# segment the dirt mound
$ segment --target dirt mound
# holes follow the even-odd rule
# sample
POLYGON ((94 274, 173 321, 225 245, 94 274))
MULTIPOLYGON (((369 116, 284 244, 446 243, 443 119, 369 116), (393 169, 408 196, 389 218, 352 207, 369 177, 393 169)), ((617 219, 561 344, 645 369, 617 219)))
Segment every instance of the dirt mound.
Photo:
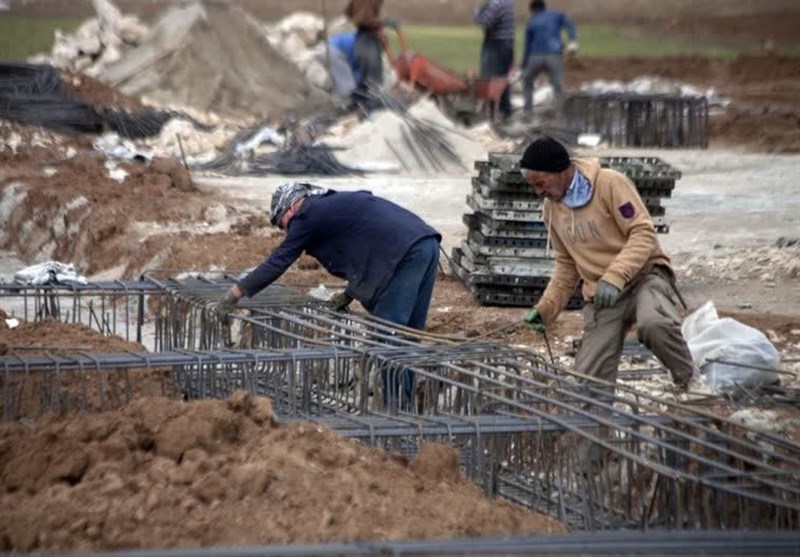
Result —
POLYGON ((263 116, 279 116, 293 109, 306 100, 310 93, 303 76, 295 66, 281 56, 269 43, 259 25, 241 10, 221 2, 211 2, 204 4, 198 3, 169 10, 154 26, 144 43, 126 54, 122 60, 107 69, 99 78, 130 95, 145 95, 160 103, 192 107, 201 110, 221 113, 252 114, 263 116))
POLYGON ((14 206, 4 217, 7 221, 3 247, 15 251, 28 260, 32 260, 37 256, 72 262, 85 275, 120 265, 120 254, 136 254, 141 237, 129 228, 143 222, 169 224, 200 219, 207 196, 196 190, 188 172, 177 161, 155 159, 151 164, 123 163, 119 165, 124 177, 121 181, 110 178, 108 162, 93 154, 82 154, 66 160, 53 162, 47 174, 34 160, 6 168, 0 184, 0 197, 16 195, 12 191, 25 190, 25 201, 14 206))
POLYGON ((4 322, 0 320, 0 354, 13 353, 23 354, 28 356, 46 353, 68 354, 80 351, 95 353, 108 353, 130 351, 140 352, 145 350, 143 346, 137 343, 129 342, 115 336, 105 336, 87 326, 79 324, 66 324, 58 321, 47 320, 36 322, 22 322, 17 328, 9 329, 4 322))
POLYGON ((47 418, 30 430, 14 425, 0 426, 0 544, 4 550, 108 550, 149 547, 177 547, 379 539, 398 539, 565 532, 563 524, 506 503, 486 501, 475 486, 457 474, 454 449, 425 446, 419 460, 407 465, 404 460, 339 437, 324 428, 310 424, 274 425, 270 401, 238 393, 227 401, 202 401, 188 404, 162 399, 142 399, 119 411, 64 419, 47 418))

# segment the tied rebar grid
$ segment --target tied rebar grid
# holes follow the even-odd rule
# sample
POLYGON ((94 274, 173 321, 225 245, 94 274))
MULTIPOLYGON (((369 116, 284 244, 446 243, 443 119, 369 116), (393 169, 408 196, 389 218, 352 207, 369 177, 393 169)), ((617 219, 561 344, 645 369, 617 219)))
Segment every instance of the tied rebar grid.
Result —
POLYGON ((557 517, 580 529, 641 528, 797 528, 800 502, 797 473, 800 468, 800 448, 786 441, 674 404, 661 413, 650 412, 658 401, 637 398, 629 392, 615 398, 599 386, 576 384, 573 378, 538 362, 535 356, 490 344, 459 355, 455 347, 428 347, 428 354, 410 370, 433 384, 442 408, 450 401, 452 411, 414 414, 413 410, 388 414, 378 411, 353 413, 331 389, 341 392, 355 390, 350 373, 369 373, 373 361, 409 368, 412 357, 382 354, 365 361, 361 354, 318 349, 273 353, 257 350, 197 352, 98 354, 0 358, 4 388, 4 418, 37 417, 14 412, 18 400, 34 400, 39 411, 103 410, 142 396, 153 396, 155 383, 165 395, 183 399, 224 398, 238 388, 273 398, 278 416, 322 422, 349 436, 413 456, 422 440, 447 442, 459 448, 464 472, 490 495, 499 495, 557 517), (487 360, 477 364, 493 368, 491 379, 470 371, 483 350, 487 360), (523 373, 533 366, 541 369, 532 379, 523 373), (437 352, 437 368, 426 369, 437 352), (39 398, 27 388, 29 384, 39 389, 39 398), (501 362, 506 373, 497 372, 501 362))
POLYGON ((16 282, 0 282, 0 307, 9 315, 26 322, 52 320, 64 323, 85 325, 103 334, 118 336, 128 341, 143 342, 142 328, 151 302, 163 297, 166 292, 152 281, 143 281, 105 281, 81 283, 57 283, 34 286, 16 282))
MULTIPOLYGON (((681 405, 658 400, 628 388, 604 384, 560 370, 545 363, 538 355, 493 344, 473 342, 459 343, 404 329, 371 317, 331 312, 322 304, 297 301, 281 305, 279 298, 269 294, 244 303, 247 314, 234 317, 241 325, 243 344, 250 348, 294 350, 315 347, 352 351, 361 355, 363 364, 353 368, 357 374, 305 383, 314 389, 329 388, 326 400, 336 400, 338 408, 353 408, 362 415, 425 416, 434 415, 457 416, 505 415, 531 417, 560 426, 561 434, 528 434, 490 450, 504 466, 481 482, 485 489, 538 508, 559 505, 561 516, 571 515, 583 528, 661 524, 673 527, 702 527, 765 524, 780 528, 798 525, 800 446, 752 430, 743 438, 741 426, 681 405), (670 419, 666 424, 647 417, 666 414, 670 419), (591 427, 575 425, 574 419, 589 420, 591 427), (409 375, 412 386, 404 388, 409 375)), ((202 298, 191 303, 202 311, 202 298)), ((296 397, 310 398, 300 389, 296 397)), ((191 300, 195 293, 183 293, 191 300)))
POLYGON ((193 277, 181 279, 158 279, 147 275, 139 280, 90 281, 85 283, 52 283, 41 285, 30 285, 19 282, 0 282, 0 306, 8 315, 26 322, 52 320, 64 323, 85 325, 105 335, 116 335, 128 341, 144 342, 143 328, 150 323, 163 329, 165 321, 153 322, 166 312, 160 308, 170 292, 183 289, 209 290, 219 296, 234 283, 230 278, 217 278, 193 277))
MULTIPOLYGON (((136 550, 136 557, 246 557, 348 557, 356 555, 377 556, 408 556, 419 557, 437 555, 560 555, 573 556, 582 555, 718 555, 728 557, 735 555, 798 555, 796 534, 792 532, 744 531, 681 531, 655 532, 615 531, 594 533, 582 532, 554 535, 533 535, 439 540, 393 541, 372 540, 356 542, 309 543, 305 544, 173 549, 136 550)), ((69 553, 69 557, 121 557, 119 552, 109 553, 69 553)))
MULTIPOLYGON (((230 282, 174 281, 160 284, 170 295, 156 309, 171 340, 212 342, 237 339, 252 346, 247 356, 217 347, 213 354, 181 352, 143 356, 111 361, 109 356, 90 355, 74 364, 52 358, 22 366, 23 357, 5 361, 4 400, 7 409, 20 386, 19 373, 29 379, 37 373, 61 379, 90 368, 98 378, 109 373, 103 369, 169 370, 169 393, 185 398, 225 397, 237 387, 274 398, 279 415, 330 419, 358 413, 362 419, 420 420, 451 419, 478 423, 473 433, 448 433, 447 439, 460 446, 465 469, 485 490, 562 517, 580 528, 655 527, 733 527, 790 528, 798 526, 800 450, 797 445, 683 406, 656 400, 630 389, 593 382, 548 365, 534 354, 482 342, 459 343, 403 329, 367 316, 338 313, 278 286, 245 303, 248 314, 220 319, 209 314, 208 301, 218 299, 230 282), (479 429, 483 420, 511 417, 529 421, 528 430, 494 428, 489 434, 479 429), (412 378, 411 388, 385 393, 409 374, 412 378), (239 334, 207 333, 239 327, 239 334)), ((379 444, 390 438, 413 452, 420 439, 438 436, 428 427, 408 436, 381 435, 376 423, 366 423, 369 438, 379 444)), ((41 403, 69 405, 71 400, 49 382, 41 403)), ((136 386, 148 383, 123 377, 115 382, 129 396, 136 396, 136 386)), ((105 390, 79 387, 76 392, 94 394, 105 390)), ((94 409, 88 401, 74 408, 94 409)))
POLYGON ((676 148, 683 147, 704 149, 708 147, 709 124, 708 119, 708 100, 704 96, 646 95, 628 93, 576 93, 568 96, 565 102, 564 114, 568 129, 578 129, 585 133, 600 134, 612 146, 630 146, 676 148))

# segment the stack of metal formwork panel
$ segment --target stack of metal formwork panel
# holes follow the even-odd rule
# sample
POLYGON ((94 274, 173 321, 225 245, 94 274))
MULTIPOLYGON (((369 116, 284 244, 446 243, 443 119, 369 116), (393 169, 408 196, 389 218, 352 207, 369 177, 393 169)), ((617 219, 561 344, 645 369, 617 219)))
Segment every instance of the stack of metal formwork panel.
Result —
POLYGON ((565 101, 564 115, 567 128, 587 133, 600 134, 610 145, 619 147, 624 146, 673 148, 693 148, 704 149, 708 147, 709 124, 708 119, 708 99, 703 96, 688 96, 655 94, 651 95, 625 92, 583 92, 568 95, 565 101))
MULTIPOLYGON (((478 161, 474 165, 479 174, 472 178, 472 191, 467 197, 467 204, 474 212, 462 216, 468 231, 466 240, 452 251, 451 269, 455 275, 462 279, 482 305, 532 306, 540 298, 552 274, 554 260, 548 245, 548 231, 542 215, 543 199, 536 196, 519 171, 519 155, 492 153, 487 161, 478 161)), ((605 157, 600 159, 602 167, 612 168, 624 174, 634 183, 651 215, 657 232, 666 234, 669 229, 661 199, 670 195, 682 173, 657 157, 605 157)), ((583 305, 579 288, 570 300, 567 308, 576 309, 583 305)))
MULTIPOLYGON (((553 264, 548 242, 547 231, 542 214, 543 199, 536 196, 520 174, 518 165, 519 155, 491 153, 488 162, 479 161, 474 164, 479 176, 472 178, 472 191, 467 197, 467 203, 474 212, 463 217, 468 230, 467 239, 452 252, 451 270, 468 285, 479 302, 484 305, 530 306, 540 298, 551 276, 553 264)), ((576 294, 568 307, 577 308, 583 304, 581 298, 576 294)))
POLYGON ((601 166, 614 169, 625 175, 633 182, 652 218, 657 232, 666 234, 669 230, 669 225, 665 217, 666 210, 661 203, 662 198, 670 198, 677 182, 681 177, 681 172, 658 157, 604 157, 600 159, 601 166))

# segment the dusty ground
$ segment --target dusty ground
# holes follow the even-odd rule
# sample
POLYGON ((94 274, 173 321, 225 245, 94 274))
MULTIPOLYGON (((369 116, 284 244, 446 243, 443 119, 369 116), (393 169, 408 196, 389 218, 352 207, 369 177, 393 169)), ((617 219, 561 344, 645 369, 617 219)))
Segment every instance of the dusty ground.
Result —
MULTIPOLYGON (((381 538, 444 537, 562 531, 562 525, 504 503, 490 503, 456 473, 455 453, 441 447, 427 447, 412 464, 336 437, 331 432, 307 425, 275 426, 268 401, 237 396, 231 400, 188 404, 157 398, 138 400, 120 410, 92 416, 49 417, 36 424, 0 426, 0 550, 112 549, 381 538)), ((122 166, 129 174, 121 184, 109 178, 103 161, 90 153, 87 138, 66 138, 0 122, 0 138, 18 137, 17 151, 0 151, 0 249, 11 250, 26 263, 50 258, 73 262, 84 273, 97 278, 134 278, 147 269, 240 271, 256 264, 281 241, 281 234, 268 226, 264 213, 216 188, 199 187, 175 161, 122 166), (26 201, 10 209, 24 195, 26 201)), ((700 58, 600 60, 582 56, 568 62, 568 85, 596 79, 629 79, 646 73, 715 89, 735 100, 731 109, 712 122, 712 147, 750 152, 800 153, 800 65, 796 59, 757 55, 724 62, 700 58)), ((693 307, 710 297, 726 308, 723 313, 764 331, 787 358, 800 357, 800 307, 794 302, 798 295, 798 247, 776 248, 764 243, 758 247, 745 243, 675 255, 680 282, 693 307)), ((465 337, 483 335, 549 355, 543 340, 524 327, 505 328, 523 315, 524 309, 480 307, 461 282, 442 273, 438 277, 428 323, 429 332, 465 337)), ((85 329, 44 322, 7 330, 0 319, 0 353, 135 350, 139 348, 85 329)), ((723 28, 735 40, 788 39, 784 28, 792 18, 769 17, 756 26, 745 17, 664 19, 696 35, 723 28)), ((580 314, 567 311, 549 333, 553 355, 566 366, 581 331, 580 314)), ((89 79, 69 80, 72 93, 81 98, 132 109, 139 103, 89 79)), ((283 283, 300 287, 336 283, 312 258, 304 257, 283 277, 283 283)))

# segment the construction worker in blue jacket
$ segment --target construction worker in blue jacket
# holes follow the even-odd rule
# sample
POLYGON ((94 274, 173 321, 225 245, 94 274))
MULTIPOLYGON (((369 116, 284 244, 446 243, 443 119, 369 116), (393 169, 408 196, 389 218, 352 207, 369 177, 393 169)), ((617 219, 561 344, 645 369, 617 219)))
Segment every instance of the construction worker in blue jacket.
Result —
MULTIPOLYGON (((424 330, 438 266, 441 235, 415 214, 385 199, 373 195, 368 191, 340 192, 297 182, 280 185, 272 196, 270 222, 286 231, 285 239, 261 264, 233 286, 215 307, 222 316, 229 313, 243 295, 251 297, 277 280, 304 252, 315 258, 330 274, 348 281, 346 289, 331 302, 334 310, 344 310, 355 298, 373 315, 403 326, 424 330)), ((410 402, 412 374, 406 370, 402 375, 404 407, 410 402)), ((397 385, 384 379, 384 392, 390 405, 400 396, 397 385)))
POLYGON ((559 117, 562 113, 564 96, 563 75, 563 53, 574 54, 578 49, 576 26, 564 12, 547 9, 544 0, 532 0, 530 4, 531 15, 527 24, 524 43, 524 51, 521 68, 523 83, 523 113, 526 120, 532 117, 532 105, 534 89, 534 81, 540 72, 546 72, 553 88, 556 111, 559 117), (562 31, 567 33, 569 41, 565 49, 562 40, 562 31))

